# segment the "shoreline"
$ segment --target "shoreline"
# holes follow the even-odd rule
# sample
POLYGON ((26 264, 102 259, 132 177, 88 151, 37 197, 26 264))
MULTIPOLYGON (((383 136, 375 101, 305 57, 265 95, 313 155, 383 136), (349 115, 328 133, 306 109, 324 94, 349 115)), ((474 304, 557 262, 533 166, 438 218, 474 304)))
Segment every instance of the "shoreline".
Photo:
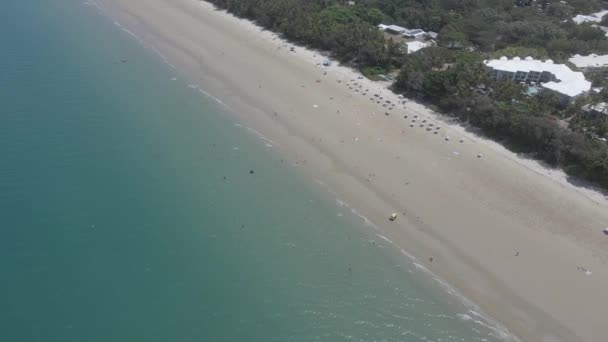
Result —
MULTIPOLYGON (((199 80, 228 105, 242 122, 282 145, 280 153, 291 157, 293 165, 312 179, 323 181, 352 207, 373 222, 385 222, 389 212, 405 212, 396 223, 380 229, 401 249, 410 252, 422 261, 431 254, 437 262, 422 265, 443 279, 524 340, 555 341, 595 341, 602 336, 601 324, 590 322, 565 322, 569 311, 582 318, 604 317, 607 311, 594 301, 608 282, 604 244, 593 236, 594 231, 567 232, 570 219, 555 228, 550 225, 551 220, 560 223, 563 209, 576 208, 578 217, 591 217, 584 225, 590 228, 598 222, 608 222, 607 215, 597 211, 607 209, 604 199, 570 184, 559 183, 559 171, 549 177, 528 160, 513 160, 516 156, 505 155, 490 143, 436 117, 421 106, 411 103, 401 112, 428 117, 450 133, 453 142, 444 143, 442 137, 430 136, 418 127, 410 128, 395 113, 385 118, 383 109, 370 104, 368 99, 348 91, 343 84, 358 74, 343 67, 330 67, 326 77, 315 62, 324 59, 318 53, 297 48, 296 53, 272 50, 284 44, 276 35, 267 31, 261 32, 251 23, 211 9, 211 5, 193 0, 147 0, 137 4, 116 0, 117 16, 146 31, 142 39, 180 73, 199 80), (247 68, 257 65, 242 57, 232 57, 225 63, 218 59, 217 50, 225 49, 220 42, 213 45, 212 35, 233 43, 225 50, 254 55, 255 61, 279 61, 277 66, 265 66, 261 70, 247 68), (529 284, 545 279, 534 274, 538 266, 547 271, 554 283, 548 282, 559 303, 553 304, 551 298, 536 298, 539 290, 526 290, 529 284), (588 278, 575 271, 563 270, 552 261, 567 255, 594 271, 588 278), (527 261, 541 259, 524 267, 505 263, 505 250, 515 250, 505 245, 518 246, 527 261), (522 213, 523 219, 518 218, 519 210, 539 203, 537 190, 552 202, 538 215, 533 209, 522 213), (421 186, 403 188, 402 171, 408 174, 408 181, 421 186), (500 170, 503 165, 511 169, 496 176, 486 176, 487 171, 500 170), (562 299, 567 294, 583 297, 583 303, 562 299), (423 169, 418 171, 402 166, 402 159, 423 169), (447 232, 452 220, 460 231, 456 234, 447 232), (167 12, 152 10, 155 4, 165 4, 167 12), (433 218, 439 208, 445 211, 445 218, 433 218), (453 172, 441 171, 452 162, 456 165, 453 172), (498 227, 484 233, 484 226, 496 223, 498 227), (498 191, 509 192, 510 186, 515 187, 504 200, 498 191), (459 207, 450 210, 445 204, 455 204, 466 201, 459 207), (504 178, 510 171, 516 174, 515 180, 504 178), (220 66, 201 68, 216 60, 220 66), (230 33, 211 29, 214 24, 230 33), (596 281, 595 286, 583 283, 588 279, 596 281), (587 304, 591 304, 592 310, 581 312, 587 304), (475 154, 483 152, 483 158, 477 161, 475 154), (512 232, 500 231, 506 227, 514 227, 512 232), (463 146, 457 142, 462 136, 466 141, 463 146), (317 127, 319 122, 325 122, 329 127, 317 127), (240 61, 245 65, 239 68, 233 61, 240 61), (539 247, 545 247, 549 250, 532 251, 539 247), (211 33, 203 34, 205 27, 210 28, 211 33), (202 16, 212 23, 200 22, 202 16), (473 217, 459 219, 465 213, 473 217), (544 222, 543 217, 557 216, 544 222), (396 183, 403 189, 393 190, 396 183), (435 205, 435 198, 444 198, 435 205), (268 96, 276 93, 286 96, 268 96)), ((387 98, 395 95, 375 84, 374 92, 380 92, 387 98)))

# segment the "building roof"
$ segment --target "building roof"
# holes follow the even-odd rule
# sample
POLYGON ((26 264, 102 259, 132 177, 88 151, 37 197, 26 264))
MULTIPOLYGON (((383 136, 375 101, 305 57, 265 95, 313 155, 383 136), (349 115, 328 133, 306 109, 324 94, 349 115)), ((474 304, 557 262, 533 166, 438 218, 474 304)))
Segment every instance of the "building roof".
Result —
POLYGON ((580 68, 608 67, 608 55, 603 55, 591 54, 587 56, 582 56, 577 54, 572 57, 568 60, 577 67, 580 68))
POLYGON ((407 53, 409 54, 417 51, 426 47, 431 46, 429 45, 431 44, 418 41, 410 41, 412 42, 407 42, 405 43, 407 47, 407 53))
POLYGON ((407 29, 404 33, 405 35, 410 36, 416 37, 418 36, 425 35, 426 33, 424 30, 420 29, 407 29))
POLYGON ((588 104, 582 107, 583 111, 587 112, 592 111, 606 115, 608 115, 608 103, 604 102, 599 102, 601 103, 593 104, 588 104))
POLYGON ((580 24, 587 22, 600 22, 603 16, 607 15, 608 14, 608 10, 605 10, 598 12, 588 15, 577 15, 573 18, 572 19, 575 23, 580 24))
POLYGON ((542 87, 553 90, 570 97, 573 97, 589 91, 592 83, 586 80, 582 72, 577 72, 573 71, 564 64, 554 64, 552 60, 543 61, 534 59, 530 57, 523 59, 516 57, 509 59, 504 56, 499 59, 485 61, 486 65, 491 68, 497 70, 514 73, 518 71, 528 72, 532 71, 541 72, 548 72, 554 75, 557 80, 540 84, 542 87))
POLYGON ((407 29, 396 25, 385 25, 385 30, 388 30, 400 33, 403 33, 407 31, 407 29))
POLYGON ((428 30, 428 34, 431 38, 435 39, 437 38, 439 34, 437 32, 429 31, 428 30))

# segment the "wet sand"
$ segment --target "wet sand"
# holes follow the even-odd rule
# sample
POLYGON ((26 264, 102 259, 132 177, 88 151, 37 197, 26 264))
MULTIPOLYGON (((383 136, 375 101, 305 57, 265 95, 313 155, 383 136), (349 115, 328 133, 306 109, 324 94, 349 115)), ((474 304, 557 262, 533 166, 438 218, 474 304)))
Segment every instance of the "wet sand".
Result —
POLYGON ((608 223, 608 205, 604 196, 568 183, 562 172, 545 169, 535 162, 519 158, 498 145, 467 132, 462 127, 444 122, 428 109, 411 102, 404 103, 381 85, 358 77, 352 70, 334 65, 324 68, 321 64, 326 57, 299 47, 289 51, 292 45, 244 20, 240 20, 197 0, 97 0, 117 21, 140 37, 143 44, 162 55, 181 77, 201 87, 224 104, 239 122, 264 136, 267 144, 324 191, 328 191, 373 223, 381 234, 416 258, 418 263, 432 271, 525 341, 601 341, 605 339, 604 319, 608 316, 605 293, 608 288, 608 239, 601 231, 608 223), (391 223, 387 217, 394 212, 400 215, 391 223))

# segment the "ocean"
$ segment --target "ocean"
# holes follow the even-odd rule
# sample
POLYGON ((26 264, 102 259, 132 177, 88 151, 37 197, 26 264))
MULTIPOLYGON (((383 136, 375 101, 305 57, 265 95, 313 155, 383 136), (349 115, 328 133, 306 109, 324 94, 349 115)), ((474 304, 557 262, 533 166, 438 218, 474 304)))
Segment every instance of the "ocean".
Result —
POLYGON ((76 0, 27 0, 4 2, 0 17, 0 222, 0 342, 255 341, 501 341, 501 331, 405 256, 356 216, 280 160, 270 144, 244 128, 218 104, 177 77, 171 67, 90 5, 76 0))

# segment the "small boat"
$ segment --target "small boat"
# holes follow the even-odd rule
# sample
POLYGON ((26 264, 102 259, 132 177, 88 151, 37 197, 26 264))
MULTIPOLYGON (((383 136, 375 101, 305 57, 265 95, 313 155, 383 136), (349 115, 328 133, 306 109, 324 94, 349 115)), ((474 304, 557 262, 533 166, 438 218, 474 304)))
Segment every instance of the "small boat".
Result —
POLYGON ((397 217, 397 213, 392 213, 389 218, 390 221, 395 221, 397 217))

